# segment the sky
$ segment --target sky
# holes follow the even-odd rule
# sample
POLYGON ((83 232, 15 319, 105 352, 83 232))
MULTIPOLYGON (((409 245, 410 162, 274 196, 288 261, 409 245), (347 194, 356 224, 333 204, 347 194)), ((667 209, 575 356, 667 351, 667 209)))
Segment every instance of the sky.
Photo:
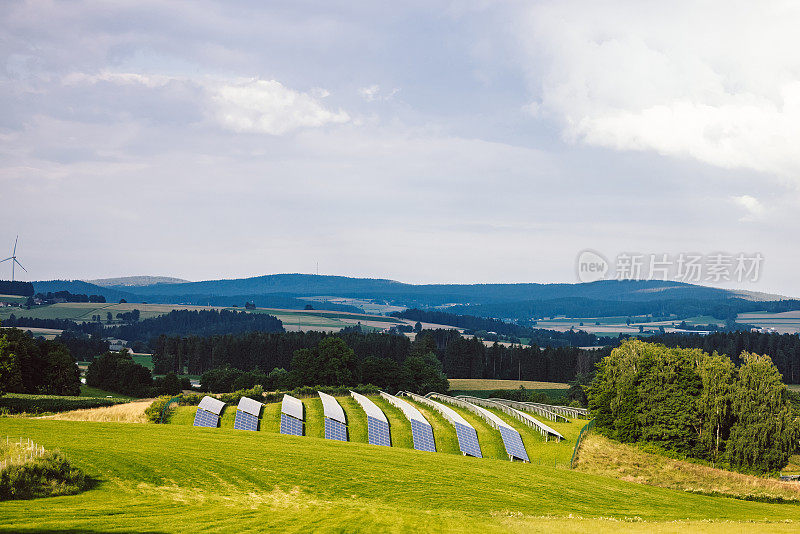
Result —
POLYGON ((626 2, 604 1, 313 2, 10 1, 0 3, 0 251, 10 251, 19 233, 20 279, 83 279, 150 274, 197 280, 302 272, 397 279, 406 282, 576 282, 576 257, 587 248, 613 261, 621 254, 761 254, 764 263, 756 280, 711 280, 703 283, 799 296, 800 182, 800 5, 796 2, 626 2))

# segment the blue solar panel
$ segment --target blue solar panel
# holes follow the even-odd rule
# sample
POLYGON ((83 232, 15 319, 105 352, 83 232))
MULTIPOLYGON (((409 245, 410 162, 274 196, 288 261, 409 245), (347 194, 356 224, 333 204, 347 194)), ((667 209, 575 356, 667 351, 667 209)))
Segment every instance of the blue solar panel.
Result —
POLYGON ((431 426, 423 423, 412 418, 411 421, 412 436, 415 450, 418 450, 432 452, 436 452, 436 448, 433 434, 431 426))
POLYGON ((193 426, 204 427, 217 428, 219 424, 219 417, 215 414, 202 409, 198 408, 195 417, 193 426))
POLYGON ((302 436, 303 434, 303 421, 295 418, 284 413, 281 413, 280 433, 282 434, 302 436))
POLYGON ((237 409, 235 419, 234 428, 243 430, 258 431, 259 418, 249 413, 237 409))
POLYGON ((520 435, 517 431, 511 428, 500 426, 499 430, 507 452, 511 457, 526 461, 530 461, 528 456, 520 435))
POLYGON ((465 426, 459 423, 454 423, 461 452, 467 455, 482 458, 481 450, 478 441, 476 429, 465 426))
POLYGON ((389 425, 385 422, 369 416, 367 417, 368 427, 368 440, 370 444, 385 446, 391 446, 389 425))
POLYGON ((325 430, 325 438, 327 439, 343 441, 348 441, 347 436, 347 427, 340 422, 326 417, 324 418, 325 430))

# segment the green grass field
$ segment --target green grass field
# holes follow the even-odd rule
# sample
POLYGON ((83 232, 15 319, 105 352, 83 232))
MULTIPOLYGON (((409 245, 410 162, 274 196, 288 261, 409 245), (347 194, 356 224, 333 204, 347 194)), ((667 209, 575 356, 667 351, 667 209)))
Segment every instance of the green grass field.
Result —
POLYGON ((117 399, 133 400, 135 398, 110 391, 103 390, 99 388, 92 387, 82 384, 80 387, 80 397, 103 397, 101 398, 111 397, 117 399))
POLYGON ((381 532, 473 532, 546 531, 571 532, 631 530, 641 532, 718 532, 795 531, 800 520, 800 506, 757 503, 646 486, 551 466, 419 452, 400 447, 389 448, 262 432, 194 428, 190 426, 57 421, 17 418, 1 418, 0 435, 26 436, 50 449, 58 448, 97 482, 95 488, 75 496, 0 502, 0 532, 262 532, 266 531, 381 532))

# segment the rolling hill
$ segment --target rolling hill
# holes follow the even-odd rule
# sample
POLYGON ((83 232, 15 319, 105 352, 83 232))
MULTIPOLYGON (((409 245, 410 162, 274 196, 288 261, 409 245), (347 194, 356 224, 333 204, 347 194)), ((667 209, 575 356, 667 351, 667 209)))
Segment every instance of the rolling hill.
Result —
POLYGON ((800 518, 800 507, 790 504, 765 504, 652 487, 546 465, 513 463, 501 460, 466 458, 459 455, 419 452, 399 447, 385 448, 359 443, 339 443, 316 438, 174 425, 82 422, 16 418, 1 418, 0 434, 28 437, 50 449, 59 448, 94 480, 97 486, 79 495, 0 503, 0 532, 261 532, 265 531, 376 532, 506 532, 510 531, 615 532, 622 528, 642 532, 724 532, 760 529, 791 532, 800 518))
MULTIPOLYGON (((304 308, 307 297, 333 297, 389 304, 394 306, 427 308, 446 307, 455 313, 488 317, 521 319, 559 315, 574 317, 595 317, 637 315, 669 315, 683 316, 712 315, 721 319, 741 313, 759 311, 786 311, 800 309, 800 301, 785 301, 779 296, 657 280, 604 280, 590 283, 560 284, 521 283, 515 284, 407 284, 391 280, 296 274, 277 274, 249 278, 167 283, 159 277, 136 277, 134 282, 127 279, 105 279, 102 286, 82 281, 42 281, 33 283, 36 292, 66 290, 74 293, 99 294, 112 302, 123 298, 129 302, 230 306, 253 302, 260 307, 283 308, 304 308)), ((325 302, 325 308, 343 311, 361 311, 351 306, 325 302)))

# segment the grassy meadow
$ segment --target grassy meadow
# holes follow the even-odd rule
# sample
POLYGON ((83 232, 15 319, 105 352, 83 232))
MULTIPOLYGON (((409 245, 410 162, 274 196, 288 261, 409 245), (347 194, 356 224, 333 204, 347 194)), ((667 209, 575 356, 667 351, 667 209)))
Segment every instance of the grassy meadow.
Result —
POLYGON ((190 426, 61 421, 41 419, 1 418, 0 434, 28 437, 50 449, 58 449, 96 481, 96 487, 79 495, 0 503, 0 532, 261 532, 265 531, 380 532, 511 532, 556 530, 560 532, 611 531, 669 532, 794 531, 800 518, 800 506, 762 503, 707 496, 632 483, 605 476, 550 466, 420 452, 401 447, 376 447, 361 443, 342 443, 307 437, 284 436, 276 433, 194 428, 190 426))

